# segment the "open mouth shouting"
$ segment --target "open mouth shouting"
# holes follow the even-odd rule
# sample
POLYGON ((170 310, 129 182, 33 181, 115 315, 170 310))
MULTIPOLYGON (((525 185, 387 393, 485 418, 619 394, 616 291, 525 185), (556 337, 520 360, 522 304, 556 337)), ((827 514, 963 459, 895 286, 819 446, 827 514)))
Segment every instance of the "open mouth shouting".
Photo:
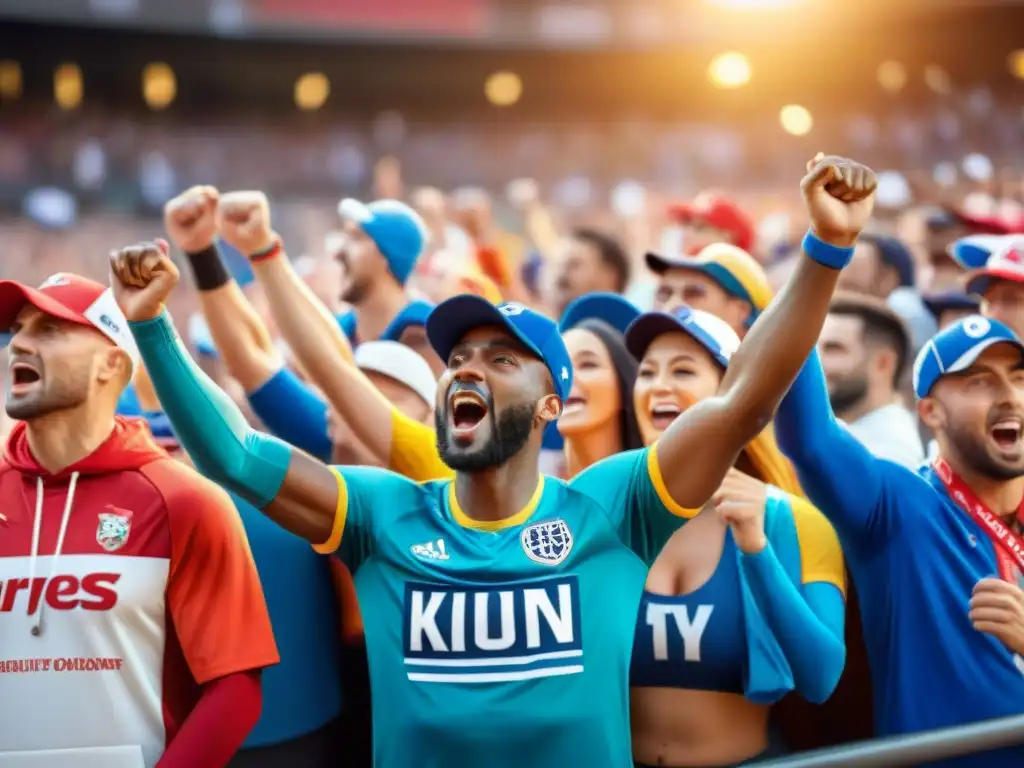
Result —
POLYGON ((488 413, 488 407, 486 401, 478 393, 468 390, 456 390, 449 397, 448 406, 450 431, 453 438, 460 443, 467 444, 473 441, 478 427, 482 424, 488 413))
POLYGON ((652 403, 649 410, 651 421, 654 427, 660 431, 666 430, 678 416, 682 413, 682 409, 674 403, 652 403))
POLYGON ((38 369, 29 363, 19 361, 11 364, 9 369, 10 377, 10 395, 17 396, 23 395, 29 392, 42 381, 42 376, 38 369))
POLYGON ((1019 452, 1021 448, 1022 422, 1020 418, 1015 416, 1000 417, 1000 419, 990 426, 989 433, 999 449, 1004 453, 1019 452))

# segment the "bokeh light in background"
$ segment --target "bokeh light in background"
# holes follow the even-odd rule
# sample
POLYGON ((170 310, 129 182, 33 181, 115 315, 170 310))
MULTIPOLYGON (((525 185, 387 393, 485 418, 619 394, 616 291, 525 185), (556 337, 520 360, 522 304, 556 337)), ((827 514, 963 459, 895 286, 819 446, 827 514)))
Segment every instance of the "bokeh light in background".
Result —
POLYGON ((897 93, 903 89, 907 81, 907 73, 905 67, 900 63, 896 61, 885 61, 879 65, 877 72, 877 79, 881 87, 889 93, 897 93))
POLYGON ((813 119, 811 113, 803 106, 793 104, 784 106, 780 111, 779 117, 780 123, 784 131, 794 136, 805 136, 813 129, 813 119))
POLYGON ((722 89, 734 89, 746 85, 751 80, 751 68, 747 57, 738 52, 731 51, 719 55, 713 59, 708 68, 708 78, 715 87, 722 89))
POLYGON ((947 71, 940 66, 932 64, 926 67, 924 71, 924 81, 928 88, 936 94, 945 95, 949 94, 952 90, 951 79, 947 71))
POLYGON ((517 74, 510 72, 497 72, 488 77, 485 84, 485 95, 489 102, 496 106, 510 106, 518 102, 522 94, 523 86, 521 78, 517 74))
POLYGON ((154 110, 161 110, 166 108, 173 102, 177 92, 177 85, 174 73, 170 66, 161 62, 148 64, 144 69, 142 76, 142 87, 144 99, 149 107, 154 110))
POLYGON ((1020 49, 1012 52, 1008 58, 1008 63, 1010 71, 1015 77, 1024 80, 1024 49, 1020 49))
POLYGON ((294 91, 294 100, 297 107, 303 111, 316 111, 324 105, 330 93, 330 83, 326 75, 320 72, 311 72, 303 75, 296 80, 294 91))
POLYGON ((795 4, 798 0, 705 0, 706 4, 714 6, 726 8, 747 9, 780 9, 789 8, 795 4))
POLYGON ((8 60, 0 62, 0 98, 14 100, 18 99, 21 95, 22 89, 22 71, 19 62, 8 60))
POLYGON ((84 90, 82 72, 78 65, 71 63, 66 63, 58 66, 54 73, 54 100, 61 109, 67 111, 75 109, 81 104, 84 90))

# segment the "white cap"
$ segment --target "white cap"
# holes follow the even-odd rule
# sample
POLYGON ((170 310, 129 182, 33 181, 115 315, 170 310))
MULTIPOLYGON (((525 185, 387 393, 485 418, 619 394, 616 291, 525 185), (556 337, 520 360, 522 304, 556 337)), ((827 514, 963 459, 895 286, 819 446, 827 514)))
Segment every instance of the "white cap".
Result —
POLYGON ((355 350, 355 362, 361 370, 375 372, 389 377, 408 387, 424 400, 428 406, 433 407, 436 399, 437 382, 430 367, 423 357, 409 347, 398 342, 386 341, 370 341, 359 344, 355 350))

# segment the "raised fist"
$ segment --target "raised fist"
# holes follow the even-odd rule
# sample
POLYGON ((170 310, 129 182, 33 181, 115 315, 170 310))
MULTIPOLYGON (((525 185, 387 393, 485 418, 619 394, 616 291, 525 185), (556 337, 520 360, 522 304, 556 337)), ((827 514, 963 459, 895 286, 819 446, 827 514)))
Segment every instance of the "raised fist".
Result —
POLYGON ((227 242, 245 256, 251 256, 266 250, 272 246, 277 237, 271 228, 268 198, 261 191, 239 191, 227 193, 221 196, 218 212, 218 224, 221 236, 227 242))
POLYGON ((870 168, 846 158, 819 154, 807 166, 807 173, 801 184, 802 192, 814 232, 821 240, 840 247, 852 247, 872 213, 877 182, 875 174, 870 168))
POLYGON ((141 243, 111 252, 110 257, 111 286, 119 307, 129 321, 144 321, 158 316, 163 310, 168 296, 179 280, 180 273, 168 255, 168 242, 159 240, 141 243))
POLYGON ((194 186, 166 203, 164 209, 164 217, 165 229, 176 247, 187 253, 198 253, 207 249, 213 244, 217 234, 216 210, 218 205, 219 193, 216 188, 209 186, 194 186))

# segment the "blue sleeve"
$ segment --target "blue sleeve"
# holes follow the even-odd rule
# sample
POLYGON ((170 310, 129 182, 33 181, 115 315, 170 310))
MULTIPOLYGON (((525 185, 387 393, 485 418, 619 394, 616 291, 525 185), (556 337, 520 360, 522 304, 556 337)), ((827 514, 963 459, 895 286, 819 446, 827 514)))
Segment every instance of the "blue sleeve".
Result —
POLYGON ((256 390, 246 395, 255 413, 272 433, 286 442, 326 462, 331 458, 332 446, 327 430, 327 405, 310 387, 287 368, 282 368, 256 390))
POLYGON ((845 603, 841 592, 834 584, 823 582, 806 584, 798 588, 789 578, 770 543, 757 555, 740 554, 741 567, 760 610, 792 669, 797 692, 810 702, 820 704, 829 698, 837 685, 845 665, 845 644, 844 637, 845 603))
POLYGON ((277 494, 284 480, 293 450, 281 441, 252 429, 235 403, 207 377, 189 355, 166 313, 153 319, 129 324, 158 397, 175 433, 199 471, 219 485, 261 508, 270 503, 277 494))
POLYGON ((877 458, 835 418, 828 397, 827 384, 817 351, 811 355, 780 405, 774 422, 776 438, 781 449, 794 463, 802 487, 811 501, 833 524, 845 546, 852 542, 877 545, 889 537, 896 522, 883 503, 885 476, 889 470, 887 463, 877 458))
POLYGON ((672 500, 662 479, 656 448, 651 447, 616 454, 593 465, 576 477, 569 485, 572 489, 585 495, 605 511, 621 538, 646 564, 651 565, 673 533, 699 510, 685 510, 672 500))

